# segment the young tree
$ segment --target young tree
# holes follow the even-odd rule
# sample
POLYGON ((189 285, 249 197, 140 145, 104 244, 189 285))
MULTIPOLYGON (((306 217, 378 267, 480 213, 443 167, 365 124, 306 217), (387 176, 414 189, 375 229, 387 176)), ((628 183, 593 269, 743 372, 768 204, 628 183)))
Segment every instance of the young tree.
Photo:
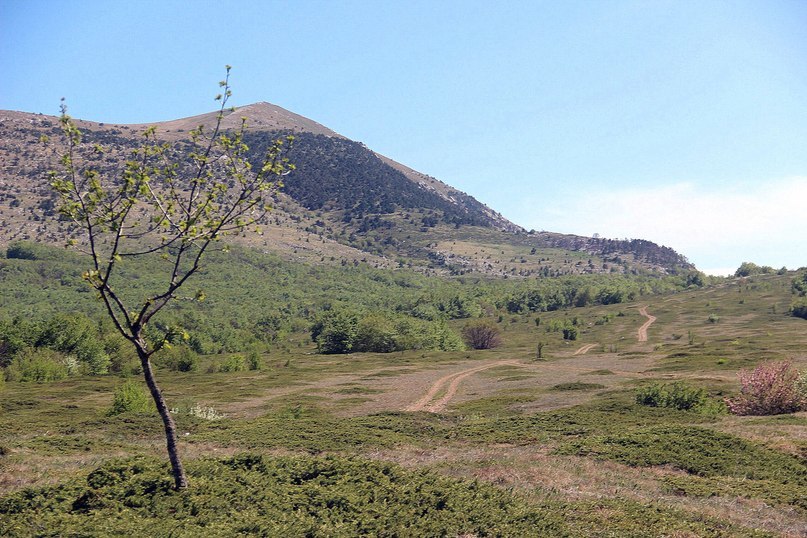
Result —
MULTIPOLYGON (((222 237, 256 227, 270 207, 275 193, 282 186, 281 178, 293 169, 286 156, 292 137, 276 140, 266 151, 259 166, 252 167, 247 159, 248 146, 243 142, 247 118, 235 132, 224 132, 222 122, 231 92, 229 82, 230 66, 226 66, 226 79, 219 83, 222 91, 216 98, 221 104, 215 124, 209 130, 202 126, 190 132, 192 144, 189 152, 158 140, 154 128, 147 129, 140 145, 121 166, 119 173, 103 173, 92 166, 87 154, 103 152, 103 148, 83 142, 82 133, 61 105, 61 126, 66 146, 61 158, 61 172, 51 172, 51 185, 60 198, 60 212, 82 229, 92 267, 82 276, 96 290, 117 330, 134 346, 141 364, 145 381, 164 425, 168 453, 177 490, 185 488, 188 483, 177 449, 176 425, 154 376, 151 357, 178 335, 173 330, 155 342, 146 338, 146 328, 155 315, 168 305, 199 269, 204 255, 222 237), (118 269, 128 258, 157 257, 169 262, 163 285, 137 300, 124 291, 118 269)), ((199 291, 196 300, 204 299, 199 291)))

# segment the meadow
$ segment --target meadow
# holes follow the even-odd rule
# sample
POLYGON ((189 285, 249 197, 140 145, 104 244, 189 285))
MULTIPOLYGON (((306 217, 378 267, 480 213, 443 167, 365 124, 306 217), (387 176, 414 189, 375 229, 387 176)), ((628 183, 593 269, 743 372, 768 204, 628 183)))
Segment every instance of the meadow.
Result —
MULTIPOLYGON (((794 272, 722 280, 692 290, 671 278, 624 281, 631 300, 532 312, 520 298, 534 286, 514 281, 432 279, 413 273, 390 273, 362 267, 343 268, 298 266, 236 250, 241 264, 231 273, 211 271, 205 284, 208 301, 175 309, 170 316, 199 334, 200 348, 190 372, 163 367, 157 374, 177 421, 192 486, 183 492, 172 491, 159 417, 147 412, 109 413, 116 387, 139 379, 128 365, 106 375, 79 374, 48 383, 6 381, 0 390, 0 534, 6 536, 103 536, 127 533, 138 536, 359 536, 807 536, 807 412, 759 417, 728 415, 722 400, 739 392, 738 372, 766 361, 790 360, 803 371, 807 366, 807 321, 790 315, 794 272), (383 353, 319 354, 308 332, 309 321, 329 303, 354 301, 358 309, 443 312, 441 321, 459 334, 469 318, 444 313, 455 298, 465 299, 498 326, 503 344, 495 349, 452 351, 417 349, 383 353), (698 404, 686 409, 638 404, 637 394, 673 385, 701 394, 698 404), (220 289, 237 274, 242 283, 273 275, 264 288, 220 289), (255 337, 261 319, 282 317, 270 336, 255 337), (227 366, 248 353, 257 355, 254 369, 227 366), (640 309, 655 317, 643 342, 638 331, 649 319, 640 309), (576 327, 576 339, 564 339, 563 328, 576 327)), ((45 320, 57 310, 99 319, 97 306, 86 298, 73 260, 47 251, 34 260, 3 260, 5 327, 22 317, 45 320)), ((623 280, 578 280, 591 288, 623 284, 623 280)), ((140 280, 159 272, 138 270, 140 280)))

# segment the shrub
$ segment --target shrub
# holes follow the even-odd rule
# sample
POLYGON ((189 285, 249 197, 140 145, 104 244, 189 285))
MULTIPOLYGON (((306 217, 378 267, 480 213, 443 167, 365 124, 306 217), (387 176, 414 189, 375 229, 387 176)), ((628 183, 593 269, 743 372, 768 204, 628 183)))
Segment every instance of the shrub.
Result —
POLYGON ((158 355, 158 364, 172 371, 187 372, 194 371, 198 366, 198 356, 190 347, 182 345, 163 348, 158 355))
POLYGON ((38 258, 35 246, 29 243, 17 242, 19 243, 14 243, 8 246, 6 253, 6 257, 10 259, 33 260, 37 260, 38 258))
POLYGON ((804 395, 799 392, 799 373, 788 360, 784 362, 768 362, 760 364, 752 371, 743 370, 739 374, 741 385, 740 394, 733 398, 726 399, 726 403, 731 413, 738 415, 772 415, 796 412, 805 407, 806 403, 804 395))
POLYGON ((807 271, 800 274, 792 280, 792 287, 793 293, 801 297, 807 296, 807 271))
POLYGON ((803 403, 807 406, 807 370, 800 372, 800 373, 795 383, 796 392, 801 398, 803 403))
POLYGON ((563 336, 564 340, 573 341, 577 339, 578 333, 578 329, 573 326, 563 327, 563 336))
POLYGON ((708 316, 708 322, 713 324, 718 322, 720 319, 720 317, 716 314, 713 313, 708 316))
POLYGON ((318 350, 324 354, 341 354, 351 352, 357 335, 358 325, 358 315, 352 312, 338 311, 330 311, 312 326, 311 332, 312 338, 317 344, 318 350))
POLYGON ((54 350, 27 348, 17 354, 14 360, 8 368, 6 374, 10 380, 25 382, 46 383, 65 379, 68 375, 68 368, 62 355, 54 350))
POLYGON ((683 383, 677 382, 670 384, 654 383, 646 387, 641 388, 637 390, 636 401, 639 404, 654 407, 674 408, 680 410, 689 410, 701 406, 707 402, 706 394, 703 389, 691 387, 683 383))
POLYGON ((142 385, 132 380, 128 380, 116 388, 114 392, 113 401, 112 405, 107 414, 112 416, 127 412, 136 413, 153 413, 155 410, 154 402, 142 385))
POLYGON ((360 317, 357 313, 341 311, 329 311, 311 327, 312 338, 317 344, 319 352, 324 354, 333 353, 368 352, 385 353, 409 349, 428 349, 448 351, 463 350, 464 346, 458 335, 441 320, 430 321, 408 316, 376 312, 370 313, 360 317))
POLYGON ((489 349, 497 347, 501 344, 500 330, 495 324, 488 320, 481 319, 472 321, 466 324, 462 330, 463 338, 468 346, 474 349, 489 349))
POLYGON ((86 316, 79 314, 71 314, 61 313, 54 315, 45 321, 43 329, 36 342, 36 347, 47 347, 65 354, 74 355, 84 365, 87 372, 92 375, 109 373, 110 358, 104 347, 104 343, 99 334, 97 326, 86 316))
POLYGON ((241 355, 231 355, 219 367, 219 372, 237 372, 246 370, 246 363, 245 358, 241 355))
POLYGON ((63 484, 18 492, 0 500, 0 535, 30 535, 73 536, 334 536, 562 536, 570 534, 560 512, 547 507, 531 504, 515 494, 480 481, 459 480, 428 471, 411 471, 392 464, 356 459, 277 456, 272 458, 254 454, 242 454, 223 460, 191 459, 186 465, 193 485, 180 495, 174 493, 162 467, 145 458, 109 461, 82 478, 63 484))
POLYGON ((790 311, 791 315, 797 317, 804 319, 807 319, 807 300, 803 299, 800 299, 793 302, 791 306, 790 311))
POLYGON ((759 266, 754 263, 750 262, 743 262, 733 275, 736 277, 744 277, 762 274, 770 274, 774 272, 773 268, 769 266, 759 266))
POLYGON ((261 356, 256 350, 251 350, 246 357, 248 369, 252 371, 257 371, 262 369, 263 364, 261 356))
POLYGON ((403 348, 399 346, 400 336, 392 320, 381 314, 373 314, 363 318, 358 322, 355 339, 352 348, 353 351, 375 352, 384 353, 396 351, 403 348))

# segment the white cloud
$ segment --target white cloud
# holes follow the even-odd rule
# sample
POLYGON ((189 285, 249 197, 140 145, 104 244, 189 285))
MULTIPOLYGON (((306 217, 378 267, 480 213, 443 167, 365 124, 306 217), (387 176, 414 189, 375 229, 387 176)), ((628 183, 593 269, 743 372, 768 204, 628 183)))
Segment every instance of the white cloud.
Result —
POLYGON ((576 202, 530 216, 534 228, 585 235, 599 234, 604 237, 621 238, 643 238, 671 247, 685 255, 701 269, 719 273, 732 272, 743 260, 778 267, 786 265, 791 269, 807 265, 807 176, 761 182, 738 184, 729 188, 718 188, 687 182, 657 187, 591 191, 580 193, 576 202))

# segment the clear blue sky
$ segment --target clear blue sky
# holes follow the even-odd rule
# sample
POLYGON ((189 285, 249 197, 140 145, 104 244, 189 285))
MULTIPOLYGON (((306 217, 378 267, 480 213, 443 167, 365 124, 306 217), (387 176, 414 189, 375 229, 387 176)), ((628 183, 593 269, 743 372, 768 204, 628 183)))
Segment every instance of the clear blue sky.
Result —
POLYGON ((744 261, 794 268, 807 265, 807 1, 715 1, 389 1, 78 1, 0 0, 0 108, 57 114, 60 97, 66 97, 73 117, 112 123, 138 123, 171 119, 210 111, 224 64, 233 65, 234 104, 269 101, 315 120, 390 157, 466 191, 528 229, 649 239, 677 249, 706 271, 731 271, 744 261))

